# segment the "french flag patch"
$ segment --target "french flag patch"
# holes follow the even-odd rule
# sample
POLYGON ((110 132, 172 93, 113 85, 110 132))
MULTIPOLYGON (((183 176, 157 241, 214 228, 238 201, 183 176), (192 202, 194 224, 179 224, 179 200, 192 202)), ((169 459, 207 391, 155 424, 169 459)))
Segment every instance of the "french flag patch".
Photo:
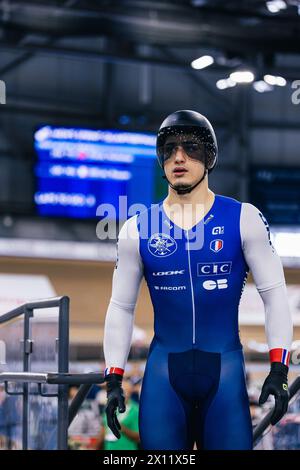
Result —
POLYGON ((211 241, 210 245, 210 249, 214 252, 219 252, 223 247, 223 240, 219 239, 217 239, 212 241, 211 241))
POLYGON ((290 357, 290 353, 288 350, 281 348, 275 348, 269 351, 270 358, 270 362, 280 362, 286 365, 287 366, 289 366, 290 357))

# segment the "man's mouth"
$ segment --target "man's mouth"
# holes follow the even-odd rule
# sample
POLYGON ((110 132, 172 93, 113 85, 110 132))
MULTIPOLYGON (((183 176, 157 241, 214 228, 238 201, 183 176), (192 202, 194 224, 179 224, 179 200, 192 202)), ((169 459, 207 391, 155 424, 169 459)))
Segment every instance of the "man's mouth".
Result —
POLYGON ((177 175, 175 176, 180 176, 186 173, 187 171, 186 169, 181 167, 178 167, 173 170, 173 174, 177 175))

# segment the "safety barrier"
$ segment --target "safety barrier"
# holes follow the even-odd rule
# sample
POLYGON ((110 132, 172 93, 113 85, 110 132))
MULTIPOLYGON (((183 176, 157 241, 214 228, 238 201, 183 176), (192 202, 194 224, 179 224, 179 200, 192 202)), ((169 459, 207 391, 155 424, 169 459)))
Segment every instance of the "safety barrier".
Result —
MULTIPOLYGON (((102 374, 93 373, 85 374, 69 374, 69 298, 65 296, 51 299, 32 301, 0 316, 0 341, 4 346, 5 356, 0 359, 0 383, 4 384, 6 396, 22 400, 14 403, 13 409, 19 411, 22 407, 22 416, 20 420, 22 439, 22 449, 36 448, 34 443, 29 442, 29 431, 33 428, 38 436, 38 429, 31 408, 38 408, 37 396, 46 397, 50 400, 57 400, 57 414, 52 420, 47 437, 47 441, 42 445, 37 443, 37 448, 50 449, 68 449, 68 428, 93 384, 101 384, 104 380, 102 374), (56 371, 47 373, 31 370, 38 365, 31 360, 35 352, 38 361, 44 353, 44 349, 50 350, 51 362, 47 362, 56 371), (47 315, 41 315, 41 310, 58 308, 57 317, 46 323, 47 315), (81 385, 69 407, 68 398, 68 390, 70 385, 81 385), (57 391, 49 393, 44 387, 57 385, 57 391), (43 331, 43 340, 40 345, 38 339, 41 335, 43 331), (50 340, 48 345, 47 338, 48 331, 50 340), (36 390, 32 389, 35 383, 36 390)), ((12 427, 17 428, 16 417, 18 412, 14 412, 14 419, 2 426, 7 439, 7 447, 10 448, 13 434, 12 427)))

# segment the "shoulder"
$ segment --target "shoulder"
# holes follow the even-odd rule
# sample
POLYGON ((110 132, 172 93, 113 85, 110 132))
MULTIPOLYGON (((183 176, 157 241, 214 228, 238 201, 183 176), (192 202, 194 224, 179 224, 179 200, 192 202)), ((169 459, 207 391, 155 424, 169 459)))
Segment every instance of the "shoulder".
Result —
POLYGON ((236 199, 231 197, 216 194, 216 197, 223 206, 230 207, 240 207, 242 203, 236 199))
POLYGON ((126 220, 122 226, 119 232, 117 239, 117 258, 118 260, 120 255, 120 257, 129 256, 132 258, 132 256, 138 253, 139 243, 139 234, 137 226, 137 216, 133 216, 126 220))
POLYGON ((159 221, 160 212, 161 208, 161 203, 157 204, 151 204, 151 206, 140 212, 137 216, 137 228, 140 235, 141 239, 145 239, 149 236, 153 222, 155 221, 159 221))
POLYGON ((252 204, 248 203, 242 203, 242 208, 241 213, 240 224, 241 234, 244 241, 260 241, 264 242, 267 241, 272 246, 270 235, 270 229, 268 223, 266 219, 262 213, 257 207, 252 204))
POLYGON ((260 210, 255 206, 252 204, 247 202, 243 202, 231 197, 216 194, 216 196, 219 200, 224 206, 231 206, 240 207, 241 211, 246 213, 253 214, 257 214, 255 215, 261 214, 260 210))
POLYGON ((157 212, 160 210, 162 203, 161 201, 160 203, 154 204, 150 204, 152 205, 148 207, 143 210, 139 211, 137 218, 138 223, 145 218, 147 218, 152 215, 152 214, 157 212))
POLYGON ((267 225, 267 222, 265 218, 261 212, 257 207, 250 203, 243 202, 242 204, 241 202, 241 217, 244 221, 248 221, 249 224, 251 220, 252 222, 256 220, 259 224, 259 222, 263 222, 267 225))
POLYGON ((160 205, 162 204, 158 203, 160 204, 153 204, 149 207, 147 208, 145 207, 140 210, 137 210, 137 213, 133 216, 127 219, 123 225, 119 233, 119 236, 124 236, 127 234, 132 234, 136 232, 139 225, 144 219, 149 217, 154 212, 156 212, 160 210, 160 205))
POLYGON ((153 214, 151 213, 157 212, 160 210, 162 202, 156 204, 152 204, 148 207, 142 206, 141 210, 140 211, 138 207, 136 211, 137 213, 133 216, 127 219, 123 225, 119 233, 119 235, 123 236, 128 233, 130 234, 135 232, 136 231, 139 224, 144 218, 147 218, 153 214))
POLYGON ((132 217, 131 217, 125 221, 120 230, 118 237, 119 240, 130 239, 134 239, 138 238, 137 223, 137 215, 136 215, 132 217))

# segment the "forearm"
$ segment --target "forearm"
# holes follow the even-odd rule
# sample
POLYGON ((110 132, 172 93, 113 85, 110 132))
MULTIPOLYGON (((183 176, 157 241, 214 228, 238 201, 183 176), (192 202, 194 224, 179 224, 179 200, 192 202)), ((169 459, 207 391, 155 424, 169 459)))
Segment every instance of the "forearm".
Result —
POLYGON ((129 355, 134 322, 134 306, 130 306, 120 305, 111 299, 108 309, 105 322, 103 346, 106 368, 120 368, 123 372, 129 355))
POLYGON ((269 348, 271 362, 282 362, 287 365, 289 365, 289 352, 291 348, 293 329, 292 318, 288 303, 285 284, 283 285, 272 289, 264 291, 260 291, 260 295, 264 303, 265 313, 265 328, 267 341, 269 348))

